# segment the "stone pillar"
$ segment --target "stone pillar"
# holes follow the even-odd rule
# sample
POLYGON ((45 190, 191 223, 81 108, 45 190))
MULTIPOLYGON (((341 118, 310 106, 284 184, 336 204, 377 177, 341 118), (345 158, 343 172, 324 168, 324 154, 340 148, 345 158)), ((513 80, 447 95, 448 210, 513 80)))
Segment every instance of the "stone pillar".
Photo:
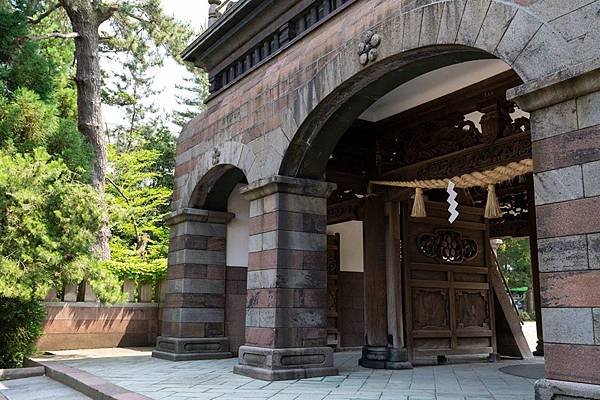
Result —
POLYGON ((152 356, 174 361, 227 358, 232 357, 225 331, 225 248, 226 225, 233 215, 229 213, 195 209, 183 209, 173 213, 167 221, 170 227, 170 245, 169 249, 166 300, 163 306, 162 319, 162 336, 157 338, 157 345, 152 356))
POLYGON ((363 228, 364 242, 364 273, 365 325, 365 343, 359 365, 368 368, 385 368, 390 369, 409 368, 407 350, 394 347, 394 333, 388 334, 388 287, 387 283, 388 267, 386 261, 386 231, 385 206, 380 196, 370 196, 365 199, 365 211, 363 228))
MULTIPOLYGON (((600 70, 595 70, 579 76, 580 71, 564 71, 556 80, 574 75, 569 80, 537 82, 533 90, 516 98, 522 109, 531 112, 534 170, 534 179, 544 340, 545 378, 536 382, 536 400, 563 399, 600 399, 600 289, 600 159, 600 70)), ((528 91, 526 87, 517 89, 514 94, 528 91)))
POLYGON ((326 346, 327 310, 326 287, 326 252, 327 240, 326 235, 327 199, 336 186, 325 182, 278 176, 253 183, 242 190, 242 194, 250 201, 250 222, 249 259, 247 285, 246 345, 239 348, 239 364, 234 367, 235 373, 266 380, 280 380, 335 375, 339 372, 333 365, 333 349, 326 346))

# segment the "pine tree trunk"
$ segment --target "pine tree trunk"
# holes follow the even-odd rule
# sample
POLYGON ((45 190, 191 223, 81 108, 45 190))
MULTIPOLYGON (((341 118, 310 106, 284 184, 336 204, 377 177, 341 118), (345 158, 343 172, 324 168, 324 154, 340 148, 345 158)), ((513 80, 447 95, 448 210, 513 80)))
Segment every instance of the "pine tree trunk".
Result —
POLYGON ((98 257, 105 260, 110 258, 109 240, 110 236, 109 220, 105 198, 105 180, 108 160, 107 149, 107 137, 102 125, 101 94, 101 73, 99 59, 99 25, 107 17, 99 15, 100 10, 96 9, 95 2, 88 0, 59 0, 69 17, 73 30, 79 35, 75 40, 76 75, 78 116, 78 128, 90 144, 94 153, 92 169, 92 185, 99 195, 102 216, 101 227, 97 235, 97 240, 94 251, 98 257))

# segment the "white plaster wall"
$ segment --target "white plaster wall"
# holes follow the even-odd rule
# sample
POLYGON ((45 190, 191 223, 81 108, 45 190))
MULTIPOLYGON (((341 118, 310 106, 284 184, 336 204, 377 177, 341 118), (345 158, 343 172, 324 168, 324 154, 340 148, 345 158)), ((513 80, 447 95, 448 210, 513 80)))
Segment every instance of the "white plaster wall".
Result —
POLYGON ((231 193, 228 200, 228 211, 235 214, 235 217, 228 223, 226 239, 226 262, 228 266, 243 267, 248 267, 248 251, 249 221, 249 201, 243 198, 239 190, 242 185, 238 184, 231 193))
POLYGON ((510 66, 501 60, 494 59, 492 60, 476 60, 452 65, 438 69, 422 75, 403 84, 386 94, 364 112, 359 118, 375 122, 399 113, 476 83, 510 69, 510 66))
POLYGON ((349 221, 343 223, 328 225, 327 228, 327 234, 331 234, 340 233, 340 257, 341 271, 354 272, 364 272, 363 247, 363 225, 362 221, 349 221))

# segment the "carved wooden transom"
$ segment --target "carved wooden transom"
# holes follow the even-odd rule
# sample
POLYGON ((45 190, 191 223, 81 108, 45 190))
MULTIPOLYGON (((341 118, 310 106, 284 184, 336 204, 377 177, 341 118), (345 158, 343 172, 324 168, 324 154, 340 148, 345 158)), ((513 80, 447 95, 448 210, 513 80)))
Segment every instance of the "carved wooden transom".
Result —
POLYGON ((461 233, 450 230, 437 230, 432 234, 423 234, 417 237, 417 247, 422 254, 428 257, 437 259, 437 260, 449 263, 461 263, 472 259, 476 257, 478 253, 478 249, 477 244, 474 240, 462 237, 461 233))

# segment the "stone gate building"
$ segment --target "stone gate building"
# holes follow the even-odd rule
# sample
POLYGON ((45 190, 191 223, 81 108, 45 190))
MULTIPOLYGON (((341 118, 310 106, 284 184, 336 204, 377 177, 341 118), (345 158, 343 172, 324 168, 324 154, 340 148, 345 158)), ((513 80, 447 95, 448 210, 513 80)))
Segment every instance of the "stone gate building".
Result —
POLYGON ((205 111, 189 122, 178 140, 167 293, 155 356, 175 360, 240 356, 234 372, 270 380, 337 374, 332 354, 335 347, 363 346, 362 366, 377 368, 408 368, 419 358, 470 354, 530 356, 502 287, 490 248, 490 237, 530 237, 539 327, 539 352, 545 354, 546 378, 535 384, 539 399, 600 398, 600 131, 600 0, 521 0, 241 0, 234 3, 211 0, 211 26, 186 49, 183 58, 208 71, 211 88, 205 111), (373 183, 453 178, 533 159, 533 171, 494 186, 502 215, 484 219, 486 188, 458 188, 458 220, 448 223, 447 192, 425 186, 424 199, 412 188, 373 183), (423 201, 424 213, 413 204, 423 201))

